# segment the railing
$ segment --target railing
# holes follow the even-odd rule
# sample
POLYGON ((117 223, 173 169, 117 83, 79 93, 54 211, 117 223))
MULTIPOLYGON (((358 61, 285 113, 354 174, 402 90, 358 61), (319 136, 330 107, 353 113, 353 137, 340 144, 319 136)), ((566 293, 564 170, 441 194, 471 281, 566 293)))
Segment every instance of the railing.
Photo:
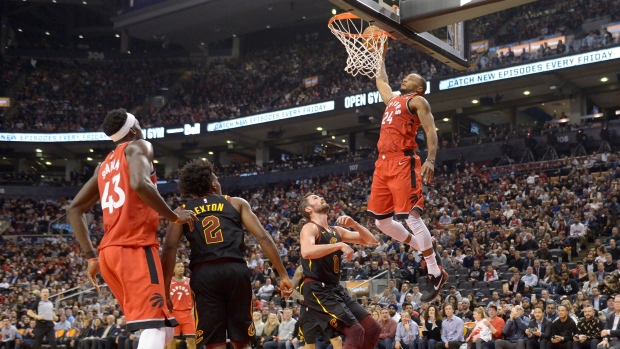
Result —
POLYGON ((54 229, 61 231, 65 231, 71 234, 72 230, 72 229, 68 221, 67 215, 65 213, 64 215, 60 217, 49 222, 47 233, 51 234, 54 229))
MULTIPOLYGON (((81 303, 83 302, 83 294, 88 293, 95 291, 95 287, 90 287, 92 288, 89 288, 68 296, 56 299, 55 302, 55 307, 58 312, 58 310, 61 302, 65 300, 70 299, 77 297, 79 297, 78 301, 81 303)), ((107 287, 107 284, 103 284, 99 286, 101 290, 101 288, 107 287)), ((69 290, 60 293, 53 296, 57 296, 63 293, 67 293, 69 290)), ((73 289, 70 290, 76 290, 74 289, 79 288, 81 287, 77 287, 73 289)), ((52 297, 51 295, 50 298, 52 297)))

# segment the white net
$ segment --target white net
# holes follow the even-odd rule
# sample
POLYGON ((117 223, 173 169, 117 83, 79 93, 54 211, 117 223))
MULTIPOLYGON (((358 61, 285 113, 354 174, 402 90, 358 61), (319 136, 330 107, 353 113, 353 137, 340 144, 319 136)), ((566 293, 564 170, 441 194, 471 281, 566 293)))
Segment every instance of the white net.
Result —
POLYGON ((333 34, 340 40, 345 47, 348 55, 345 71, 354 76, 359 74, 367 76, 372 79, 375 78, 379 70, 383 53, 388 36, 386 32, 376 27, 369 27, 368 23, 364 21, 360 18, 350 13, 346 13, 333 16, 328 25, 333 34))

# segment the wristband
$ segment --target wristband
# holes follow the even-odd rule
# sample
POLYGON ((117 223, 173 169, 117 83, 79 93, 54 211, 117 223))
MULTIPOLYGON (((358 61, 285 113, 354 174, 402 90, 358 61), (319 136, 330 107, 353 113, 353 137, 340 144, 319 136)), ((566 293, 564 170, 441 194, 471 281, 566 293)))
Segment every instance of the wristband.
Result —
POLYGON ((174 224, 178 224, 178 223, 180 219, 179 215, 175 213, 176 218, 174 221, 170 220, 170 222, 174 224))
POLYGON ((435 164, 435 160, 430 159, 426 159, 426 161, 432 163, 434 166, 435 164))
POLYGON ((89 258, 88 261, 89 262, 93 261, 91 262, 97 262, 100 260, 97 258, 89 258))

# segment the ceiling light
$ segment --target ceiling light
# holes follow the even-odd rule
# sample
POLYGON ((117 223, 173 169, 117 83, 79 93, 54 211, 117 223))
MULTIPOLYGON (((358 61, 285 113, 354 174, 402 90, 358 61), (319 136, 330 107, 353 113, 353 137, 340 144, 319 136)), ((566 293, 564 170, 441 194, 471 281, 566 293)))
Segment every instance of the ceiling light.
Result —
POLYGON ((201 42, 200 45, 203 46, 206 44, 203 42, 201 42))
POLYGON ((336 15, 337 14, 337 10, 335 8, 333 9, 332 9, 331 13, 332 11, 332 15, 336 15))
POLYGON ((213 151, 209 151, 208 154, 210 155, 214 155, 214 152, 213 151))
POLYGON ((306 18, 306 16, 302 16, 302 20, 305 20, 306 18))
POLYGON ((527 90, 522 93, 525 95, 530 95, 530 91, 527 91, 527 90))
POLYGON ((93 150, 92 148, 88 150, 92 153, 94 152, 94 149, 93 150))
POLYGON ((476 99, 475 99, 473 100, 472 101, 473 104, 477 104, 480 102, 476 99))
POLYGON ((269 29, 270 29, 270 25, 266 25, 266 28, 269 29))
POLYGON ((347 141, 344 139, 342 139, 342 142, 345 143, 347 141))
POLYGON ((22 29, 20 28, 17 30, 20 32, 22 32, 22 29))
POLYGON ((87 1, 82 1, 82 2, 85 6, 87 3, 87 1))
POLYGON ((439 128, 436 127, 436 131, 439 131, 439 128))
POLYGON ((3 156, 2 159, 5 160, 6 160, 6 157, 3 156))
POLYGON ((445 122, 448 122, 449 120, 449 118, 443 118, 444 123, 445 122))
POLYGON ((231 144, 233 142, 231 140, 227 140, 226 142, 227 144, 231 144))
POLYGON ((545 104, 546 103, 542 103, 543 107, 545 104))
POLYGON ((52 0, 53 3, 57 3, 57 0, 52 0))
POLYGON ((319 126, 319 127, 316 128, 317 131, 322 131, 323 129, 323 128, 319 126))
POLYGON ((81 35, 77 36, 81 39, 83 39, 83 36, 81 35))
POLYGON ((237 36, 236 34, 232 34, 233 39, 234 37, 238 37, 237 36))
POLYGON ((35 152, 40 153, 42 152, 42 150, 37 148, 36 150, 35 148, 35 152))
POLYGON ((90 157, 87 157, 86 159, 87 161, 91 161, 94 160, 90 157))
POLYGON ((47 31, 44 33, 49 36, 51 34, 47 31))
POLYGON ((208 158, 203 158, 205 157, 201 158, 202 161, 206 161, 207 159, 208 158))
POLYGON ((157 160, 153 160, 153 163, 157 164, 160 162, 157 160))
POLYGON ((117 38, 120 38, 120 34, 116 33, 118 34, 115 34, 116 39, 117 38))
POLYGON ((337 137, 333 136, 330 138, 334 139, 337 137))
POLYGON ((602 82, 607 82, 609 79, 607 77, 603 77, 599 80, 602 82))
POLYGON ((46 161, 45 164, 47 165, 51 165, 52 163, 48 161, 46 161))

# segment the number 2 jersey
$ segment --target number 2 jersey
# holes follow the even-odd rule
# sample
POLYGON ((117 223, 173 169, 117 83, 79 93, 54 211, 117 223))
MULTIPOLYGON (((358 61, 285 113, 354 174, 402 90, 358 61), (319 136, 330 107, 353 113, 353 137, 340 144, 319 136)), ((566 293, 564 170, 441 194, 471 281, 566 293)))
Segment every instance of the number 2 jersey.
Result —
MULTIPOLYGON (((119 145, 111 152, 107 156, 100 166, 97 178, 103 215, 104 235, 98 248, 100 250, 108 246, 122 246, 131 247, 158 246, 157 233, 159 222, 159 214, 144 202, 130 186, 130 173, 128 163, 124 151, 131 142, 126 142, 119 145)), ((156 185, 156 177, 153 169, 150 178, 153 184, 156 185)))
POLYGON ((379 154, 383 154, 403 152, 417 149, 416 137, 418 128, 421 124, 418 115, 409 110, 408 104, 409 100, 418 95, 414 93, 394 96, 388 103, 383 117, 380 132, 380 137, 377 145, 379 154))
POLYGON ((184 225, 184 233, 190 245, 190 271, 197 264, 213 262, 218 260, 230 262, 237 261, 245 263, 245 250, 244 231, 239 213, 231 203, 229 196, 217 195, 211 195, 194 199, 186 203, 185 209, 193 211, 198 219, 194 224, 194 230, 190 231, 188 226, 184 225))
MULTIPOLYGON (((308 277, 327 284, 338 284, 340 280, 340 269, 342 252, 338 250, 322 257, 313 259, 306 259, 302 258, 301 261, 304 276, 308 277)), ((328 230, 313 222, 310 223, 316 225, 320 232, 320 236, 318 236, 315 242, 316 245, 327 244, 335 244, 342 241, 339 233, 332 227, 328 227, 328 230)))

